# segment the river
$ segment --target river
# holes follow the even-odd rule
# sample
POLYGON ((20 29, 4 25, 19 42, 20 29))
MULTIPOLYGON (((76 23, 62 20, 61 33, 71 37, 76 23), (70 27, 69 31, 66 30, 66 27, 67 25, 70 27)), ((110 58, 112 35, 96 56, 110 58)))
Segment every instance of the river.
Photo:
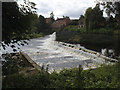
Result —
MULTIPOLYGON (((83 65, 82 66, 85 71, 86 69, 99 67, 101 64, 105 63, 104 59, 100 58, 96 56, 95 57, 97 58, 93 58, 89 57, 89 54, 87 54, 87 56, 83 54, 78 53, 79 49, 76 53, 76 50, 70 48, 69 50, 63 47, 53 43, 56 38, 56 36, 54 32, 52 35, 47 35, 47 36, 34 39, 30 39, 32 40, 28 41, 28 45, 20 46, 18 51, 22 51, 28 54, 32 60, 34 60, 37 64, 41 66, 44 65, 45 69, 48 65, 49 71, 50 72, 51 72, 55 70, 55 71, 59 71, 65 68, 69 68, 78 67, 79 65, 83 65)), ((3 54, 7 52, 8 53, 13 53, 12 48, 8 47, 7 46, 7 50, 3 50, 1 46, 1 51, 0 53, 3 54)), ((17 43, 16 46, 18 46, 17 43)), ((84 48, 83 46, 82 48, 84 48)))

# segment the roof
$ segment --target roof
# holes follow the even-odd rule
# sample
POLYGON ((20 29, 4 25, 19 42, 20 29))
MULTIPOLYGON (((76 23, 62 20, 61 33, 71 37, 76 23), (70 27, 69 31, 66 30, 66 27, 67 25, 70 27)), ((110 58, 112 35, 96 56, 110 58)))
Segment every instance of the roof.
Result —
POLYGON ((60 20, 64 20, 70 17, 64 17, 62 18, 57 18, 56 22, 57 21, 60 20))

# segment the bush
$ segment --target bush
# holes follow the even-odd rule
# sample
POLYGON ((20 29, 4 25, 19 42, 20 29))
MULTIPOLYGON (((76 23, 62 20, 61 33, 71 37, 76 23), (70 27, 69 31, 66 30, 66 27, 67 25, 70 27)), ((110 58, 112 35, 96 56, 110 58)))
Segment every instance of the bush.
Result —
POLYGON ((109 65, 105 66, 107 65, 103 65, 103 66, 96 69, 92 70, 83 71, 84 78, 85 78, 84 82, 85 84, 85 88, 119 88, 120 86, 120 82, 119 75, 120 75, 119 71, 120 71, 119 67, 119 63, 116 63, 116 64, 112 66, 109 65))
POLYGON ((48 74, 44 72, 40 72, 36 71, 36 73, 30 75, 20 74, 13 74, 8 76, 3 79, 3 88, 44 88, 47 87, 45 88, 50 87, 51 84, 50 81, 48 74))
POLYGON ((3 70, 2 75, 8 75, 12 74, 17 73, 19 72, 21 68, 30 67, 32 67, 32 65, 24 58, 18 53, 13 53, 9 54, 3 55, 1 56, 6 60, 2 61, 2 72, 3 70))
POLYGON ((66 69, 63 70, 58 73, 54 71, 53 73, 49 74, 45 72, 42 71, 40 72, 36 70, 37 71, 33 74, 29 74, 29 72, 27 75, 23 74, 16 74, 10 75, 6 77, 3 78, 3 88, 120 88, 120 70, 120 64, 118 63, 117 63, 113 65, 102 65, 101 67, 94 69, 84 70, 76 68, 66 69))

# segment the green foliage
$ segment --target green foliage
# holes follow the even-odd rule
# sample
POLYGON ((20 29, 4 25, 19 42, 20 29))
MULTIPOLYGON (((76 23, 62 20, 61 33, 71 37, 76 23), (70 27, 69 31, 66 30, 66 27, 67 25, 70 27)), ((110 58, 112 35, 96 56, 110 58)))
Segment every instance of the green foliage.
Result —
POLYGON ((78 70, 79 69, 75 68, 73 69, 66 69, 62 70, 59 74, 55 72, 54 72, 51 74, 52 78, 54 81, 53 82, 55 83, 55 87, 64 88, 75 88, 76 86, 75 81, 76 83, 77 76, 76 78, 78 70))
MULTIPOLYGON (((2 45, 4 49, 8 44, 8 47, 10 43, 18 43, 18 41, 25 40, 27 36, 27 34, 31 33, 32 32, 36 32, 36 28, 32 25, 36 25, 35 24, 37 17, 37 15, 35 11, 36 10, 35 5, 33 2, 28 2, 30 1, 26 2, 25 1, 25 5, 21 5, 21 7, 18 6, 17 2, 6 2, 8 3, 4 2, 2 4, 2 40, 3 40, 5 44, 4 46, 2 42, 2 45), (12 40, 13 42, 10 41, 12 40)), ((23 42, 22 44, 24 44, 23 42)))
POLYGON ((104 26, 104 22, 103 13, 100 9, 100 5, 99 4, 95 4, 97 5, 92 9, 93 8, 89 8, 86 10, 85 17, 85 22, 86 30, 89 30, 98 29, 104 26))
POLYGON ((82 18, 86 18, 82 15, 81 14, 79 20, 84 19, 82 18))
POLYGON ((51 23, 53 23, 55 21, 54 14, 53 12, 50 13, 51 23))
POLYGON ((76 31, 78 31, 78 25, 69 25, 65 27, 64 26, 63 30, 76 31))
POLYGON ((34 74, 28 75, 27 76, 24 74, 14 74, 10 75, 3 79, 3 88, 46 88, 50 86, 50 80, 48 74, 44 73, 45 72, 40 72, 36 71, 34 74))
POLYGON ((37 29, 38 33, 42 33, 47 34, 45 33, 50 33, 51 32, 50 28, 51 30, 50 25, 52 24, 47 24, 46 22, 46 18, 45 20, 44 16, 40 15, 38 19, 37 25, 37 29))
POLYGON ((30 33, 32 34, 27 34, 26 39, 31 39, 35 38, 42 37, 45 35, 42 33, 36 34, 38 33, 30 33))
POLYGON ((114 30, 114 34, 115 34, 118 35, 116 34, 120 35, 120 30, 114 30))
POLYGON ((57 32, 57 40, 60 41, 71 43, 77 43, 84 44, 82 43, 91 44, 89 43, 97 44, 98 46, 98 44, 102 45, 103 44, 108 44, 106 43, 111 44, 112 44, 114 40, 115 41, 116 41, 113 35, 106 34, 104 33, 108 33, 108 30, 111 34, 111 30, 102 29, 96 30, 98 29, 91 31, 93 32, 87 32, 83 29, 78 30, 80 31, 69 31, 65 30, 57 32))
POLYGON ((10 75, 7 76, 3 78, 3 88, 120 88, 120 72, 119 63, 117 63, 113 65, 102 65, 101 67, 94 69, 84 70, 83 71, 81 67, 79 68, 64 69, 58 73, 54 71, 53 73, 49 74, 43 71, 38 72, 40 71, 35 70, 34 73, 29 74, 29 71, 28 74, 23 73, 19 74, 18 73, 10 75))
POLYGON ((8 75, 16 73, 18 73, 21 68, 27 67, 31 67, 31 64, 27 62, 29 61, 26 60, 18 53, 15 54, 14 52, 13 54, 9 54, 3 55, 1 56, 6 60, 2 61, 2 71, 3 71, 2 75, 8 75))
POLYGON ((111 25, 113 23, 112 27, 113 25, 116 29, 120 29, 120 1, 118 2, 102 2, 101 5, 105 8, 103 8, 106 13, 108 16, 108 17, 112 17, 110 16, 113 15, 115 16, 114 20, 114 24, 112 20, 111 25), (114 25, 115 23, 115 27, 114 25))
POLYGON ((54 72, 50 75, 52 75, 52 79, 54 79, 54 81, 59 88, 78 88, 80 87, 81 89, 80 85, 81 85, 85 88, 119 88, 120 86, 120 82, 119 75, 120 75, 119 71, 120 71, 119 67, 119 63, 116 63, 116 64, 112 66, 108 65, 109 66, 103 65, 103 66, 96 69, 86 70, 81 72, 80 75, 80 77, 79 75, 78 68, 66 69, 63 70, 59 73, 54 72), (79 81, 79 77, 80 78, 81 81, 79 81), (82 82, 83 81, 85 82, 82 82))
POLYGON ((43 32, 44 32, 46 26, 46 22, 44 16, 40 15, 39 18, 39 20, 37 24, 38 32, 38 33, 43 32))
POLYGON ((101 29, 94 29, 91 31, 88 32, 99 34, 113 34, 113 29, 99 28, 101 29))
POLYGON ((83 74, 85 78, 84 82, 85 84, 85 88, 119 88, 120 86, 120 82, 119 75, 120 75, 119 71, 120 71, 119 67, 119 63, 116 63, 116 64, 112 66, 109 65, 105 66, 107 65, 103 65, 103 66, 93 70, 88 70, 83 72, 83 74))
POLYGON ((70 20, 72 21, 68 24, 71 25, 78 25, 78 20, 70 20))

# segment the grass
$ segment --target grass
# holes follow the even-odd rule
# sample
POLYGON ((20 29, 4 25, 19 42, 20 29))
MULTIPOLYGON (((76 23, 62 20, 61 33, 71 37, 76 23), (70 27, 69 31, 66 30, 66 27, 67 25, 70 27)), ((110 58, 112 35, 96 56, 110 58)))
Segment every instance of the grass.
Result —
POLYGON ((116 30, 115 28, 115 30, 110 28, 102 28, 90 30, 86 30, 86 28, 82 28, 78 29, 78 25, 69 25, 63 28, 64 31, 77 31, 81 33, 86 33, 99 34, 120 34, 120 30, 116 30))
POLYGON ((116 34, 120 35, 120 30, 114 30, 114 34, 116 34))
POLYGON ((28 34, 26 37, 26 39, 31 39, 35 38, 42 37, 45 35, 42 33, 36 34, 38 33, 34 33, 32 34, 28 34))

